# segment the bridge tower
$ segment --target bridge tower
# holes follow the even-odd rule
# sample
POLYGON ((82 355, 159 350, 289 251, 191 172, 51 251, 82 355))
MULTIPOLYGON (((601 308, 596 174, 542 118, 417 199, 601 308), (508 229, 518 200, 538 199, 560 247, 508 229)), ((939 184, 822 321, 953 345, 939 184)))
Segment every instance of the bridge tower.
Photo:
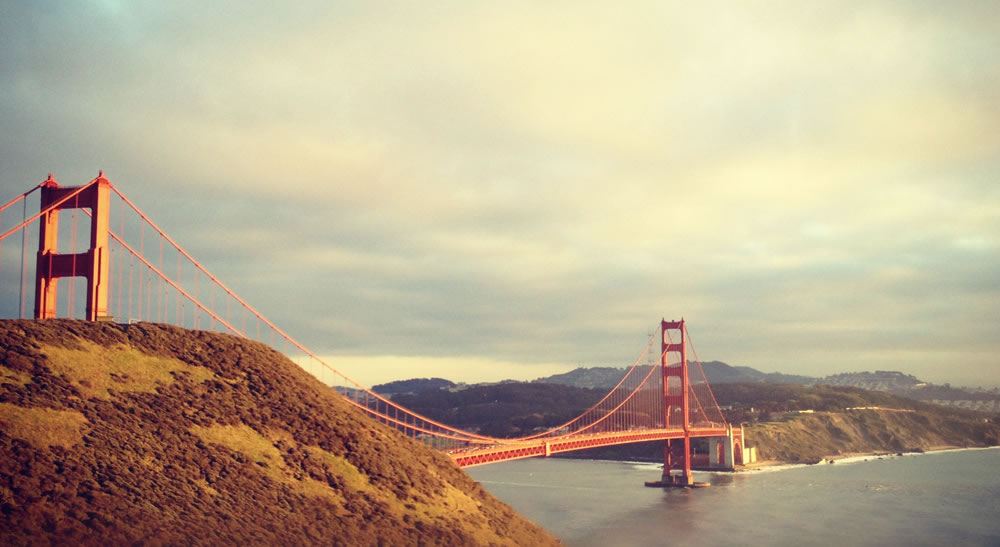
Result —
POLYGON ((691 445, 690 438, 688 368, 685 338, 685 322, 683 318, 679 321, 669 321, 661 320, 661 361, 663 384, 664 412, 664 427, 668 429, 679 427, 683 429, 684 437, 677 442, 676 448, 669 439, 664 442, 664 463, 662 483, 688 486, 694 483, 691 471, 691 445), (672 352, 679 354, 679 365, 669 366, 669 356, 672 352), (677 341, 673 341, 669 331, 678 330, 677 341), (674 450, 682 446, 682 453, 675 455, 674 450), (672 474, 673 469, 679 469, 681 474, 672 474))
POLYGON ((46 209, 83 188, 79 193, 54 207, 40 218, 39 248, 37 256, 34 315, 36 319, 56 318, 57 280, 63 277, 85 277, 87 281, 86 319, 92 321, 108 319, 109 269, 110 260, 108 243, 111 185, 101 171, 99 177, 84 187, 60 187, 51 173, 41 187, 41 211, 46 209), (89 209, 91 218, 90 248, 82 253, 68 254, 58 254, 58 214, 61 209, 89 209))

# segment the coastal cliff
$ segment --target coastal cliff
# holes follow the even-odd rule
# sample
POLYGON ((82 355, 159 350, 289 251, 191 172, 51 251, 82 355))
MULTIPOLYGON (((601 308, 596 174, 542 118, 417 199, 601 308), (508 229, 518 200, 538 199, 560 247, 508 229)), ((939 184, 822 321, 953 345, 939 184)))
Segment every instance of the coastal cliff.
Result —
POLYGON ((756 447, 758 460, 794 463, 813 463, 824 459, 848 454, 921 451, 947 447, 984 447, 1000 445, 1000 424, 971 412, 939 411, 875 408, 865 408, 833 412, 818 412, 789 417, 781 421, 760 423, 747 428, 747 445, 756 447))

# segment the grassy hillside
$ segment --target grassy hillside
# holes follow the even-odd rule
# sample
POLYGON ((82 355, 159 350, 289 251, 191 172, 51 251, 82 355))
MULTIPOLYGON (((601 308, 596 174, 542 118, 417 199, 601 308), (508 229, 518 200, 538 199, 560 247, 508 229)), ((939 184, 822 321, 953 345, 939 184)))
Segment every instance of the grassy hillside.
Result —
POLYGON ((166 543, 223 544, 464 544, 553 544, 555 539, 496 500, 445 457, 359 414, 331 390, 265 345, 228 336, 151 324, 122 325, 63 321, 1 321, 0 334, 0 545, 166 543))

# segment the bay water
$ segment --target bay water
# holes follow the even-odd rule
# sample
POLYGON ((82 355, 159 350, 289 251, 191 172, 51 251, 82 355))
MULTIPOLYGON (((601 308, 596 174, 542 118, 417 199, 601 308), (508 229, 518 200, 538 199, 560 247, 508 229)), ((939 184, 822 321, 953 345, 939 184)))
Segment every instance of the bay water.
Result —
POLYGON ((661 478, 660 464, 564 459, 529 459, 471 468, 466 471, 494 495, 571 546, 618 546, 685 545, 704 547, 736 545, 767 546, 802 546, 815 545, 902 546, 925 545, 1000 546, 1000 448, 934 452, 913 455, 859 458, 809 466, 783 466, 738 473, 695 472, 695 481, 711 482, 712 487, 695 489, 648 488, 642 482, 661 478))

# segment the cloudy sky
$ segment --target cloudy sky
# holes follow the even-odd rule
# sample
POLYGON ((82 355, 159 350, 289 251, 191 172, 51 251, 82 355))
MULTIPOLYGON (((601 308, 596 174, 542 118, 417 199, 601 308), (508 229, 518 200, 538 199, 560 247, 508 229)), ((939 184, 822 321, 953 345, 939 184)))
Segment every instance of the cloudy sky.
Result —
POLYGON ((288 332, 363 384, 424 375, 460 380, 530 379, 583 366, 631 364, 659 318, 686 318, 700 358, 772 371, 816 375, 859 370, 900 370, 937 383, 1000 385, 1000 2, 649 2, 609 3, 339 2, 0 2, 0 202, 55 174, 64 186, 85 183, 102 168, 113 183, 230 287, 288 332))

